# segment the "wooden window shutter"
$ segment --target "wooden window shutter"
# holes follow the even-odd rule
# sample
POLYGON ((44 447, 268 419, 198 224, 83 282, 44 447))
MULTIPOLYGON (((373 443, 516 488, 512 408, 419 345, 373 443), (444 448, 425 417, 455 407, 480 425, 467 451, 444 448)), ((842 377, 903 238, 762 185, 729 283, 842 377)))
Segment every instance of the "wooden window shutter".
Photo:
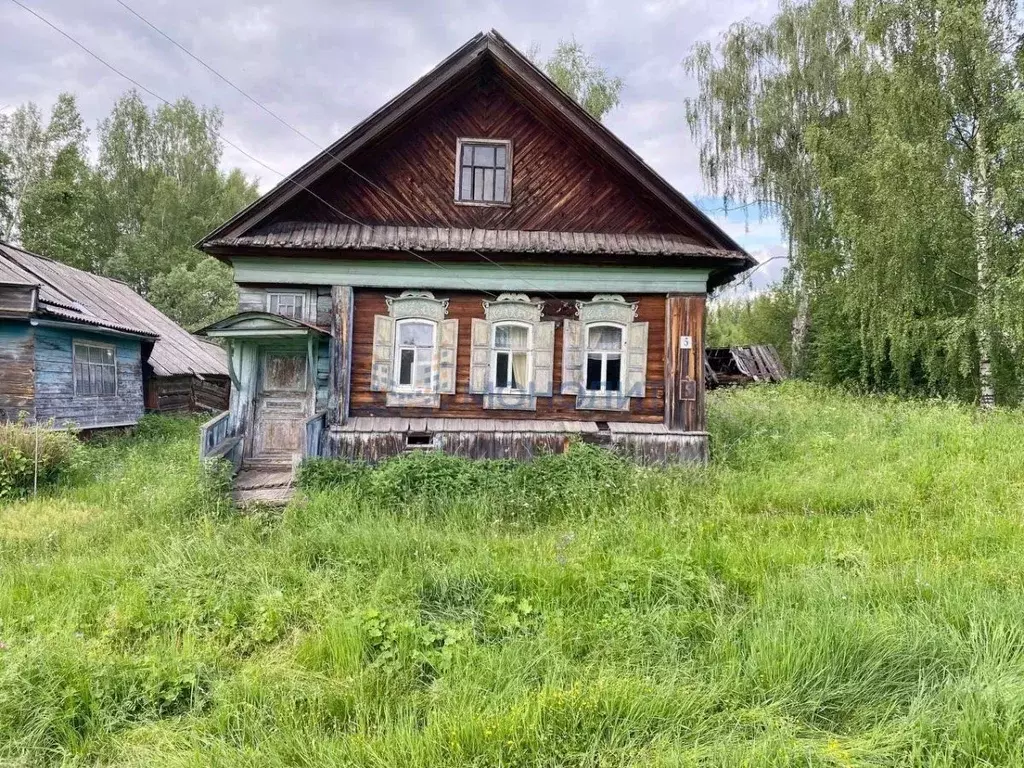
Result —
POLYGON ((371 374, 371 391, 390 391, 393 379, 394 346, 395 336, 395 322, 392 317, 381 315, 375 315, 374 322, 373 352, 371 374))
POLYGON ((536 324, 534 331, 533 358, 533 395, 549 397, 553 394, 554 342, 555 322, 541 322, 536 324))
POLYGON ((649 323, 645 322, 635 322, 629 324, 626 351, 628 357, 624 393, 629 397, 645 397, 646 384, 648 338, 649 323))
POLYGON ((454 394, 456 390, 456 368, 458 337, 458 319, 450 319, 440 322, 440 337, 438 347, 438 392, 442 394, 454 394))
POLYGON ((563 324, 562 377, 561 390, 562 394, 576 395, 583 391, 583 349, 582 326, 581 321, 565 319, 563 324))
POLYGON ((469 384, 469 392, 475 394, 486 394, 489 389, 489 373, 491 353, 491 322, 474 317, 471 328, 471 358, 469 384))

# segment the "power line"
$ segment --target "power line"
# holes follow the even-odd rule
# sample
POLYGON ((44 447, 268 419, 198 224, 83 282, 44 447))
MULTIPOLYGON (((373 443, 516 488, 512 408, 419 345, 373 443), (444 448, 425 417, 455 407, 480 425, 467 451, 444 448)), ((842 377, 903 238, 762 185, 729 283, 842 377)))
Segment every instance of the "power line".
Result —
MULTIPOLYGON (((444 222, 439 225, 422 216, 384 187, 378 184, 323 146, 251 95, 226 76, 172 37, 151 21, 122 0, 116 0, 120 5, 162 37, 233 89, 254 105, 325 154, 337 163, 385 195, 415 218, 419 218, 428 225, 434 227, 443 226, 451 229, 451 224, 444 222)), ((474 249, 470 249, 471 253, 501 269, 515 273, 514 271, 474 249)), ((533 285, 534 289, 546 293, 553 298, 557 298, 553 293, 524 280, 529 285, 533 285)))
MULTIPOLYGON (((173 106, 172 103, 113 65, 61 28, 18 0, 10 1, 41 21, 64 37, 93 58, 138 88, 167 106, 173 106)), ((368 226, 336 207, 309 188, 268 165, 216 131, 209 129, 212 134, 243 155, 272 173, 280 176, 290 183, 308 193, 335 212, 362 227, 368 226)), ((431 260, 424 256, 409 249, 401 248, 401 252, 406 252, 423 261, 442 270, 448 271, 446 267, 431 260)), ((462 276, 456 276, 474 290, 479 291, 496 298, 496 294, 481 288, 462 276)))

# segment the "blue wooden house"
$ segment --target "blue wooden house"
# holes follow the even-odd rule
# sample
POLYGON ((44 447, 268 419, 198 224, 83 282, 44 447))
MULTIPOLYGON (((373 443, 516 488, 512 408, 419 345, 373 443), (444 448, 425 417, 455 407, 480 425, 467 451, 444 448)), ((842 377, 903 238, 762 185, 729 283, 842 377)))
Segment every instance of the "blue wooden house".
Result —
POLYGON ((0 420, 17 420, 93 429, 134 425, 146 411, 220 410, 226 406, 230 387, 225 355, 221 347, 190 335, 122 282, 95 275, 0 242, 0 420))

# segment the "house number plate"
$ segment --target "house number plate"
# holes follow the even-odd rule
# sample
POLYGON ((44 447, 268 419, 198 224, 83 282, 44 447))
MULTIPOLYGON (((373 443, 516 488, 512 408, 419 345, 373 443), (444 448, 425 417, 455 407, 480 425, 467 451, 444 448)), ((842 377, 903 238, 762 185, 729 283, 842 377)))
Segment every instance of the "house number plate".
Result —
POLYGON ((679 337, 679 343, 680 349, 688 350, 693 348, 693 340, 692 336, 685 335, 679 337))

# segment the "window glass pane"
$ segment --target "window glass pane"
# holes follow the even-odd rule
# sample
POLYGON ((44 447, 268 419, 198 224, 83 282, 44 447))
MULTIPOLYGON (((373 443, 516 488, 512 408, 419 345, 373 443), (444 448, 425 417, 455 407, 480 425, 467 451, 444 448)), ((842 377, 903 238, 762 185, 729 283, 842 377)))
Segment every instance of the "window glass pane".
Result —
POLYGON ((525 327, 516 325, 505 324, 496 326, 495 331, 495 347, 499 349, 520 349, 524 350, 528 348, 529 330, 525 327))
POLYGON ((412 349, 401 349, 400 354, 399 385, 412 385, 412 371, 414 360, 415 351, 412 349))
POLYGON ((495 200, 495 172, 486 167, 483 172, 483 199, 489 203, 495 200))
POLYGON ((497 170, 495 173, 495 200, 502 201, 507 201, 506 191, 505 172, 504 170, 497 170))
POLYGON ((606 369, 606 390, 611 391, 619 391, 621 387, 621 358, 617 355, 609 355, 607 360, 606 369))
POLYGON ((602 361, 600 355, 588 355, 586 373, 586 390, 599 391, 601 388, 601 365, 602 361))
POLYGON ((465 165, 471 165, 473 161, 473 145, 469 144, 464 144, 462 148, 462 163, 465 165))
POLYGON ((611 350, 618 351, 621 347, 622 333, 622 329, 614 326, 591 326, 588 331, 588 349, 593 350, 611 350))
POLYGON ((484 182, 483 184, 484 171, 481 167, 474 170, 473 195, 473 200, 479 201, 483 199, 483 194, 484 182))
POLYGON ((497 388, 505 388, 509 386, 509 356, 507 352, 499 352, 496 356, 496 365, 495 384, 497 388))
POLYGON ((109 348, 103 349, 104 357, 104 362, 108 365, 114 365, 114 350, 109 348))
POLYGON ((111 366, 105 366, 103 369, 103 373, 102 390, 104 394, 114 394, 116 390, 116 385, 114 368, 111 366))
POLYGON ((414 382, 415 386, 424 388, 429 387, 431 380, 432 367, 431 364, 430 353, 424 350, 417 350, 418 356, 414 369, 415 377, 414 382))
POLYGON ((528 378, 528 355, 524 352, 519 352, 512 355, 512 387, 516 389, 526 389, 528 378))
POLYGON ((496 166, 500 168, 506 168, 506 146, 497 146, 496 149, 496 166))
POLYGON ((495 162, 495 146, 476 145, 474 155, 474 165, 479 166, 486 166, 493 167, 495 162))
POLYGON ((473 173, 471 167, 467 166, 462 169, 460 193, 459 196, 460 200, 467 200, 472 199, 472 177, 473 173))
POLYGON ((399 346, 433 347, 433 325, 428 323, 420 323, 403 323, 399 325, 399 346))

